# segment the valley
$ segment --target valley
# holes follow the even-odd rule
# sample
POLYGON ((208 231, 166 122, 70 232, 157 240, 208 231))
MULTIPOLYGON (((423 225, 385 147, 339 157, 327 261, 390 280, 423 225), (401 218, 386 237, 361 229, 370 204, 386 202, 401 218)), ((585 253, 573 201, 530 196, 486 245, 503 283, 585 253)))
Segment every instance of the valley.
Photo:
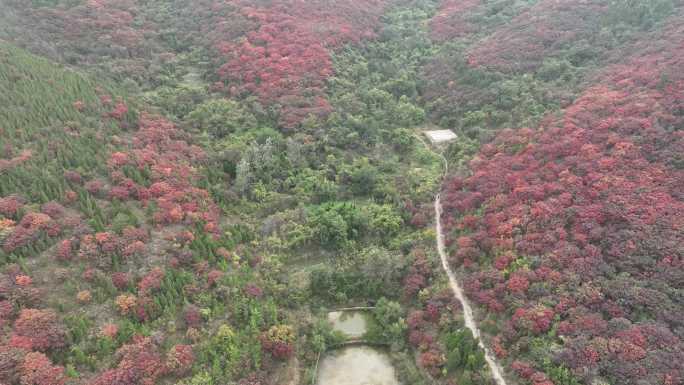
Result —
POLYGON ((492 0, 29 0, 0 0, 0 384, 7 385, 640 385, 680 385, 684 379, 684 159, 684 77, 684 3, 677 0, 492 0))

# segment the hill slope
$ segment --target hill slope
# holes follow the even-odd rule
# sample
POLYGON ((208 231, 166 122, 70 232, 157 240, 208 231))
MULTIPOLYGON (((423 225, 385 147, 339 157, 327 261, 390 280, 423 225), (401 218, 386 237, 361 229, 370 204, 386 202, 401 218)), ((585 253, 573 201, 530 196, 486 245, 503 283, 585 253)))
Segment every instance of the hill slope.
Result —
POLYGON ((452 263, 468 272, 468 292, 495 321, 502 357, 509 355, 520 376, 526 377, 524 358, 547 371, 553 381, 559 381, 547 367, 559 363, 587 383, 597 376, 622 384, 678 383, 684 349, 682 341, 682 217, 684 213, 682 155, 684 140, 682 132, 682 95, 684 83, 681 77, 683 30, 678 14, 662 31, 634 45, 632 57, 603 69, 600 80, 583 92, 558 118, 549 115, 537 129, 505 130, 491 143, 485 145, 471 163, 471 176, 450 178, 445 185, 445 204, 452 233, 452 263))

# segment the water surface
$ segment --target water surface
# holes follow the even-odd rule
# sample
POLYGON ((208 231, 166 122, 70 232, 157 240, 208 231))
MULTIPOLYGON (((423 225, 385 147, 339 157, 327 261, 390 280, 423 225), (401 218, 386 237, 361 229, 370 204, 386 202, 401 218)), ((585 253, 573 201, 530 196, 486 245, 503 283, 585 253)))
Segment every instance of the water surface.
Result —
POLYGON ((386 353, 368 346, 350 346, 343 348, 327 352, 321 359, 319 365, 317 385, 400 385, 389 357, 386 353))

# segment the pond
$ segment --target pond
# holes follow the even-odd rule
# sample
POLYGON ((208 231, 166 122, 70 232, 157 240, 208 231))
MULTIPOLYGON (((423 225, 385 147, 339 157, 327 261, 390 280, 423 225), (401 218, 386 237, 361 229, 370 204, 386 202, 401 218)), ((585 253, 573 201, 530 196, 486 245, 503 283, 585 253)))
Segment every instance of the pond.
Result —
POLYGON ((366 332, 366 320, 363 312, 357 311, 336 311, 328 313, 328 322, 332 325, 334 330, 344 333, 349 339, 361 339, 366 332))
POLYGON ((366 346, 350 346, 327 352, 320 360, 316 385, 400 385, 393 366, 388 355, 381 350, 366 346))

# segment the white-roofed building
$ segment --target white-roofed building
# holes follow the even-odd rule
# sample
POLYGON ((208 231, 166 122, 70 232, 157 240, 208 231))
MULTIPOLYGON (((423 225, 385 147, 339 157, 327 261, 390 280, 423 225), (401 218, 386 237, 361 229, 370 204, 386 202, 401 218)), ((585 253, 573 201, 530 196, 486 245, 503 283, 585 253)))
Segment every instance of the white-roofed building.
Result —
POLYGON ((457 139, 457 135, 453 131, 444 129, 445 130, 437 130, 425 131, 425 135, 428 137, 432 144, 438 144, 447 143, 456 139, 457 139))

